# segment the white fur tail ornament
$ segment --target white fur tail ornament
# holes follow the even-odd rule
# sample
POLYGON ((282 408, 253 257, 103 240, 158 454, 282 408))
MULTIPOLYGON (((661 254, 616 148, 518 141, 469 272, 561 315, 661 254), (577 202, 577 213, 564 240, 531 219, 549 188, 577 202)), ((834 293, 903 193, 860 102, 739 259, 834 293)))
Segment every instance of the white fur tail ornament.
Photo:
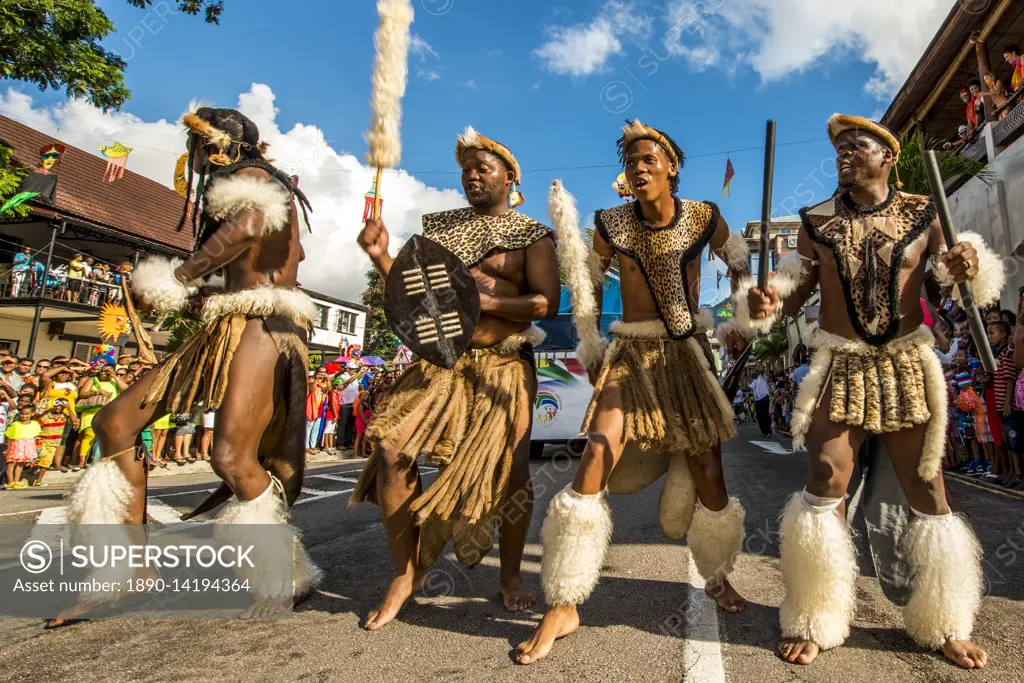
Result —
POLYGON ((377 168, 375 187, 374 218, 379 218, 382 195, 381 189, 382 169, 398 167, 401 155, 400 129, 402 114, 401 102, 406 90, 408 71, 408 52, 410 40, 410 29, 414 16, 414 11, 410 0, 378 0, 377 7, 380 21, 375 36, 376 56, 372 81, 373 89, 371 101, 373 112, 370 129, 365 135, 368 146, 366 160, 369 165, 377 168))
POLYGON ((609 545, 612 531, 612 520, 605 493, 586 495, 577 493, 569 486, 552 497, 541 531, 543 553, 541 572, 541 580, 548 605, 580 604, 588 598, 598 582, 606 551, 609 545))
POLYGON ((576 352, 577 359, 588 369, 603 363, 609 342, 601 333, 599 327, 599 312, 595 294, 588 249, 579 230, 579 217, 574 197, 565 189, 560 180, 554 180, 549 195, 549 212, 556 231, 558 260, 564 272, 572 303, 574 322, 581 340, 576 352))

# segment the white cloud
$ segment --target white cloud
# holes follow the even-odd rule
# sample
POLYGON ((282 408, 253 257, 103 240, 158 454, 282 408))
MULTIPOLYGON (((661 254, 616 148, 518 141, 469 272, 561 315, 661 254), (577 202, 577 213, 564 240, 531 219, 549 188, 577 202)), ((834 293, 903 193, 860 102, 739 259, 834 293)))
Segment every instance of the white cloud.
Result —
POLYGON ((662 42, 672 55, 686 59, 696 71, 711 68, 734 69, 736 62, 746 63, 767 83, 824 63, 858 59, 873 64, 877 70, 863 87, 867 93, 879 99, 887 99, 895 93, 915 65, 953 4, 952 0, 917 0, 901 3, 890 0, 863 0, 853 3, 818 0, 714 0, 698 3, 687 0, 671 0, 666 18, 669 27, 662 42))
POLYGON ((471 78, 466 81, 459 84, 463 87, 470 89, 478 89, 474 78, 471 78))
POLYGON ((634 0, 608 0, 602 8, 598 16, 588 23, 575 24, 570 26, 548 26, 545 30, 548 40, 533 52, 542 60, 547 70, 559 75, 586 76, 604 71, 609 59, 623 51, 621 38, 628 37, 640 38, 649 34, 654 21, 641 10, 634 0))
POLYGON ((440 56, 427 41, 418 35, 412 33, 409 46, 410 53, 418 59, 418 66, 415 70, 415 75, 419 78, 432 82, 440 80, 441 76, 437 67, 440 62, 440 56))
MULTIPOLYGON (((354 242, 361 226, 365 192, 370 188, 374 172, 349 152, 334 149, 327 143, 320 128, 311 124, 298 123, 285 132, 278 127, 274 94, 268 86, 254 83, 249 91, 240 95, 236 107, 257 124, 263 139, 271 145, 268 155, 281 170, 300 176, 299 186, 309 198, 314 211, 311 217, 312 234, 303 235, 306 260, 300 265, 299 278, 304 286, 337 297, 357 301, 364 287, 364 275, 371 264, 354 242)), ((175 161, 185 150, 184 128, 177 122, 183 112, 168 112, 167 118, 147 122, 127 112, 104 113, 77 100, 53 107, 35 107, 30 96, 11 89, 0 95, 0 107, 16 120, 99 156, 98 147, 117 141, 134 148, 126 168, 170 187, 175 161)), ((467 205, 460 191, 430 187, 402 170, 386 170, 382 181, 383 217, 392 236, 391 252, 395 255, 406 238, 421 230, 420 220, 423 214, 467 205)))
POLYGON ((503 54, 502 50, 498 49, 492 49, 487 53, 490 58, 496 59, 503 58, 503 54))

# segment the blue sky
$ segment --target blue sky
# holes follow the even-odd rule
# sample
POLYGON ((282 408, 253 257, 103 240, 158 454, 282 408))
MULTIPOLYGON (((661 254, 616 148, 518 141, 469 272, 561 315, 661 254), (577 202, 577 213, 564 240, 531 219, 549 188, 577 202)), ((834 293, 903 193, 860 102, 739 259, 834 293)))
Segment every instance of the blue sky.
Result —
MULTIPOLYGON (((859 16, 820 0, 732 0, 632 2, 628 0, 522 0, 514 4, 468 0, 414 0, 416 14, 408 90, 404 103, 402 168, 429 187, 458 189, 458 173, 452 157, 455 136, 468 124, 511 147, 524 170, 525 213, 546 222, 546 193, 552 178, 559 177, 577 198, 581 214, 619 203, 610 185, 618 173, 615 143, 624 118, 636 117, 673 135, 689 158, 682 172, 681 196, 715 201, 735 231, 760 214, 763 154, 762 147, 766 118, 778 120, 774 215, 792 214, 800 206, 825 199, 835 187, 833 157, 824 122, 835 111, 872 116, 881 113, 952 4, 944 0, 919 0, 920 7, 901 10, 888 1, 864 0, 859 16), (915 47, 885 26, 888 15, 919 21, 915 47), (735 169, 731 199, 720 196, 728 152, 735 169)), ((166 4, 145 13, 120 0, 99 1, 119 30, 105 42, 129 60, 125 79, 134 96, 122 110, 145 122, 176 119, 193 99, 230 107, 257 82, 273 92, 277 127, 284 133, 297 124, 319 127, 329 148, 363 158, 368 117, 376 7, 370 0, 283 3, 278 0, 227 0, 220 26, 207 26, 200 19, 166 12, 166 4)), ((30 85, 4 83, 32 98, 32 112, 51 111, 64 100, 57 92, 39 93, 30 85)), ((0 109, 13 106, 9 95, 0 109)))

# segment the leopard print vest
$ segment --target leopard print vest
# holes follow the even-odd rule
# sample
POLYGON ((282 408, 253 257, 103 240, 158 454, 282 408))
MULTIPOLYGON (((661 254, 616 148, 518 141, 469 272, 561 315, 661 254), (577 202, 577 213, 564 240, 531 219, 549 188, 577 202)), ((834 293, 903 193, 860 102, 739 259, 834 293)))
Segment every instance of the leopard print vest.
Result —
POLYGON ((462 209, 426 214, 422 217, 423 236, 436 242, 455 254, 468 267, 472 267, 494 250, 509 251, 523 249, 551 233, 551 229, 515 210, 498 217, 477 214, 470 206, 462 209))
POLYGON ((598 211, 595 215, 595 225, 602 237, 612 248, 637 262, 645 279, 669 335, 672 339, 686 339, 696 331, 696 317, 690 309, 688 294, 690 290, 686 268, 687 264, 700 254, 711 238, 717 225, 720 209, 711 202, 697 202, 676 198, 676 214, 667 226, 655 227, 647 225, 643 220, 639 203, 633 202, 610 209, 598 211))
POLYGON ((888 198, 882 204, 872 207, 860 207, 851 200, 847 192, 818 205, 801 209, 802 227, 813 241, 830 249, 835 257, 846 303, 853 327, 863 341, 876 346, 890 341, 898 334, 900 317, 899 302, 899 276, 906 248, 927 233, 936 216, 935 206, 929 197, 904 193, 891 186, 888 198))

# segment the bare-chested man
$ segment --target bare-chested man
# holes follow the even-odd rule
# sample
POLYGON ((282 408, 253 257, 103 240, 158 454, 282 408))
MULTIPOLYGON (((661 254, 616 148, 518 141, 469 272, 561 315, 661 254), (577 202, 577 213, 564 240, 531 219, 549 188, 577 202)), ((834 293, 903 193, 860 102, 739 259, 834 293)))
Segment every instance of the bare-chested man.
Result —
MULTIPOLYGON (((309 204, 288 178, 264 159, 256 125, 236 110, 203 108, 186 116, 191 187, 193 171, 200 174, 193 225, 199 230, 197 251, 185 261, 152 256, 140 264, 131 283, 140 308, 169 312, 200 303, 203 327, 180 348, 100 411, 92 424, 104 459, 88 469, 69 495, 68 522, 74 524, 142 524, 145 505, 145 460, 136 444, 139 433, 159 415, 190 412, 197 400, 218 413, 211 465, 236 498, 223 509, 215 524, 288 524, 288 509, 300 493, 304 466, 304 411, 308 332, 315 313, 309 299, 296 288, 298 266, 304 255, 299 241, 300 225, 293 197, 298 196, 304 212, 309 204), (206 277, 224 269, 223 289, 204 286, 200 300, 193 298, 206 277)), ((287 609, 314 588, 322 573, 309 559, 296 537, 292 556, 261 557, 260 574, 250 582, 258 601, 243 617, 266 617, 287 609)), ((50 623, 58 627, 72 613, 50 623)))
MULTIPOLYGON (((450 371, 419 360, 394 384, 367 430, 367 437, 378 444, 352 496, 352 503, 367 501, 379 503, 394 562, 394 577, 379 605, 366 617, 364 628, 375 631, 393 620, 405 601, 422 587, 426 572, 452 537, 458 560, 469 568, 479 563, 492 547, 494 518, 499 517, 500 588, 506 609, 517 612, 529 608, 535 600, 522 582, 520 564, 533 506, 528 459, 536 379, 532 347, 543 340, 543 333, 529 323, 555 317, 559 305, 560 285, 551 230, 513 209, 524 201, 515 187, 521 182, 519 165, 509 148, 468 128, 458 139, 455 154, 462 171, 462 184, 470 207, 423 216, 424 236, 452 251, 473 272, 480 295, 481 313, 472 346, 450 371), (433 484, 422 492, 416 461, 422 455, 442 468, 433 484)), ((358 241, 383 276, 391 270, 388 232, 380 220, 369 220, 358 241)))
POLYGON ((637 201, 596 213, 592 263, 563 263, 568 287, 593 287, 600 293, 603 276, 613 257, 618 257, 624 318, 610 328, 616 339, 611 343, 583 328, 577 356, 587 368, 595 389, 581 432, 588 433, 587 446, 572 484, 552 498, 542 530, 542 582, 549 607, 532 638, 517 647, 517 662, 527 665, 547 656, 554 641, 575 631, 579 624, 577 605, 585 601, 597 584, 613 526, 605 492, 626 493, 641 489, 667 473, 659 508, 662 530, 675 541, 689 533, 689 549, 709 592, 726 612, 740 612, 746 604, 727 579, 742 543, 744 511, 738 500, 727 495, 721 461, 721 443, 735 436, 732 407, 715 378, 705 316, 698 316, 701 252, 708 246, 723 258, 738 277, 747 273, 746 248, 739 236, 731 234, 714 203, 682 200, 676 197, 684 155, 676 143, 664 133, 634 120, 624 127, 618 151, 637 201))
POLYGON ((906 631, 920 646, 941 651, 948 659, 965 668, 983 668, 988 655, 969 639, 982 593, 980 546, 967 522, 950 512, 939 467, 945 448, 947 393, 931 330, 924 326, 920 294, 929 258, 933 258, 942 283, 972 281, 979 307, 998 301, 1004 282, 1002 264, 977 234, 962 233, 962 242, 946 253, 934 205, 928 197, 906 194, 887 183, 900 154, 900 144, 886 128, 867 119, 835 114, 827 124, 836 152, 841 194, 821 204, 801 210, 802 224, 797 253, 780 263, 778 276, 762 294, 751 282, 741 284, 750 294, 737 300, 737 318, 760 330, 770 326, 777 316, 795 313, 819 284, 821 289, 820 327, 812 341, 814 352, 810 371, 801 384, 791 423, 796 449, 806 440, 810 464, 804 491, 789 498, 782 522, 781 564, 787 593, 780 610, 783 639, 778 650, 787 661, 809 665, 821 650, 842 645, 855 612, 857 559, 844 514, 844 498, 859 448, 868 434, 881 434, 913 513, 902 547, 911 572, 909 600, 903 611, 906 631))

